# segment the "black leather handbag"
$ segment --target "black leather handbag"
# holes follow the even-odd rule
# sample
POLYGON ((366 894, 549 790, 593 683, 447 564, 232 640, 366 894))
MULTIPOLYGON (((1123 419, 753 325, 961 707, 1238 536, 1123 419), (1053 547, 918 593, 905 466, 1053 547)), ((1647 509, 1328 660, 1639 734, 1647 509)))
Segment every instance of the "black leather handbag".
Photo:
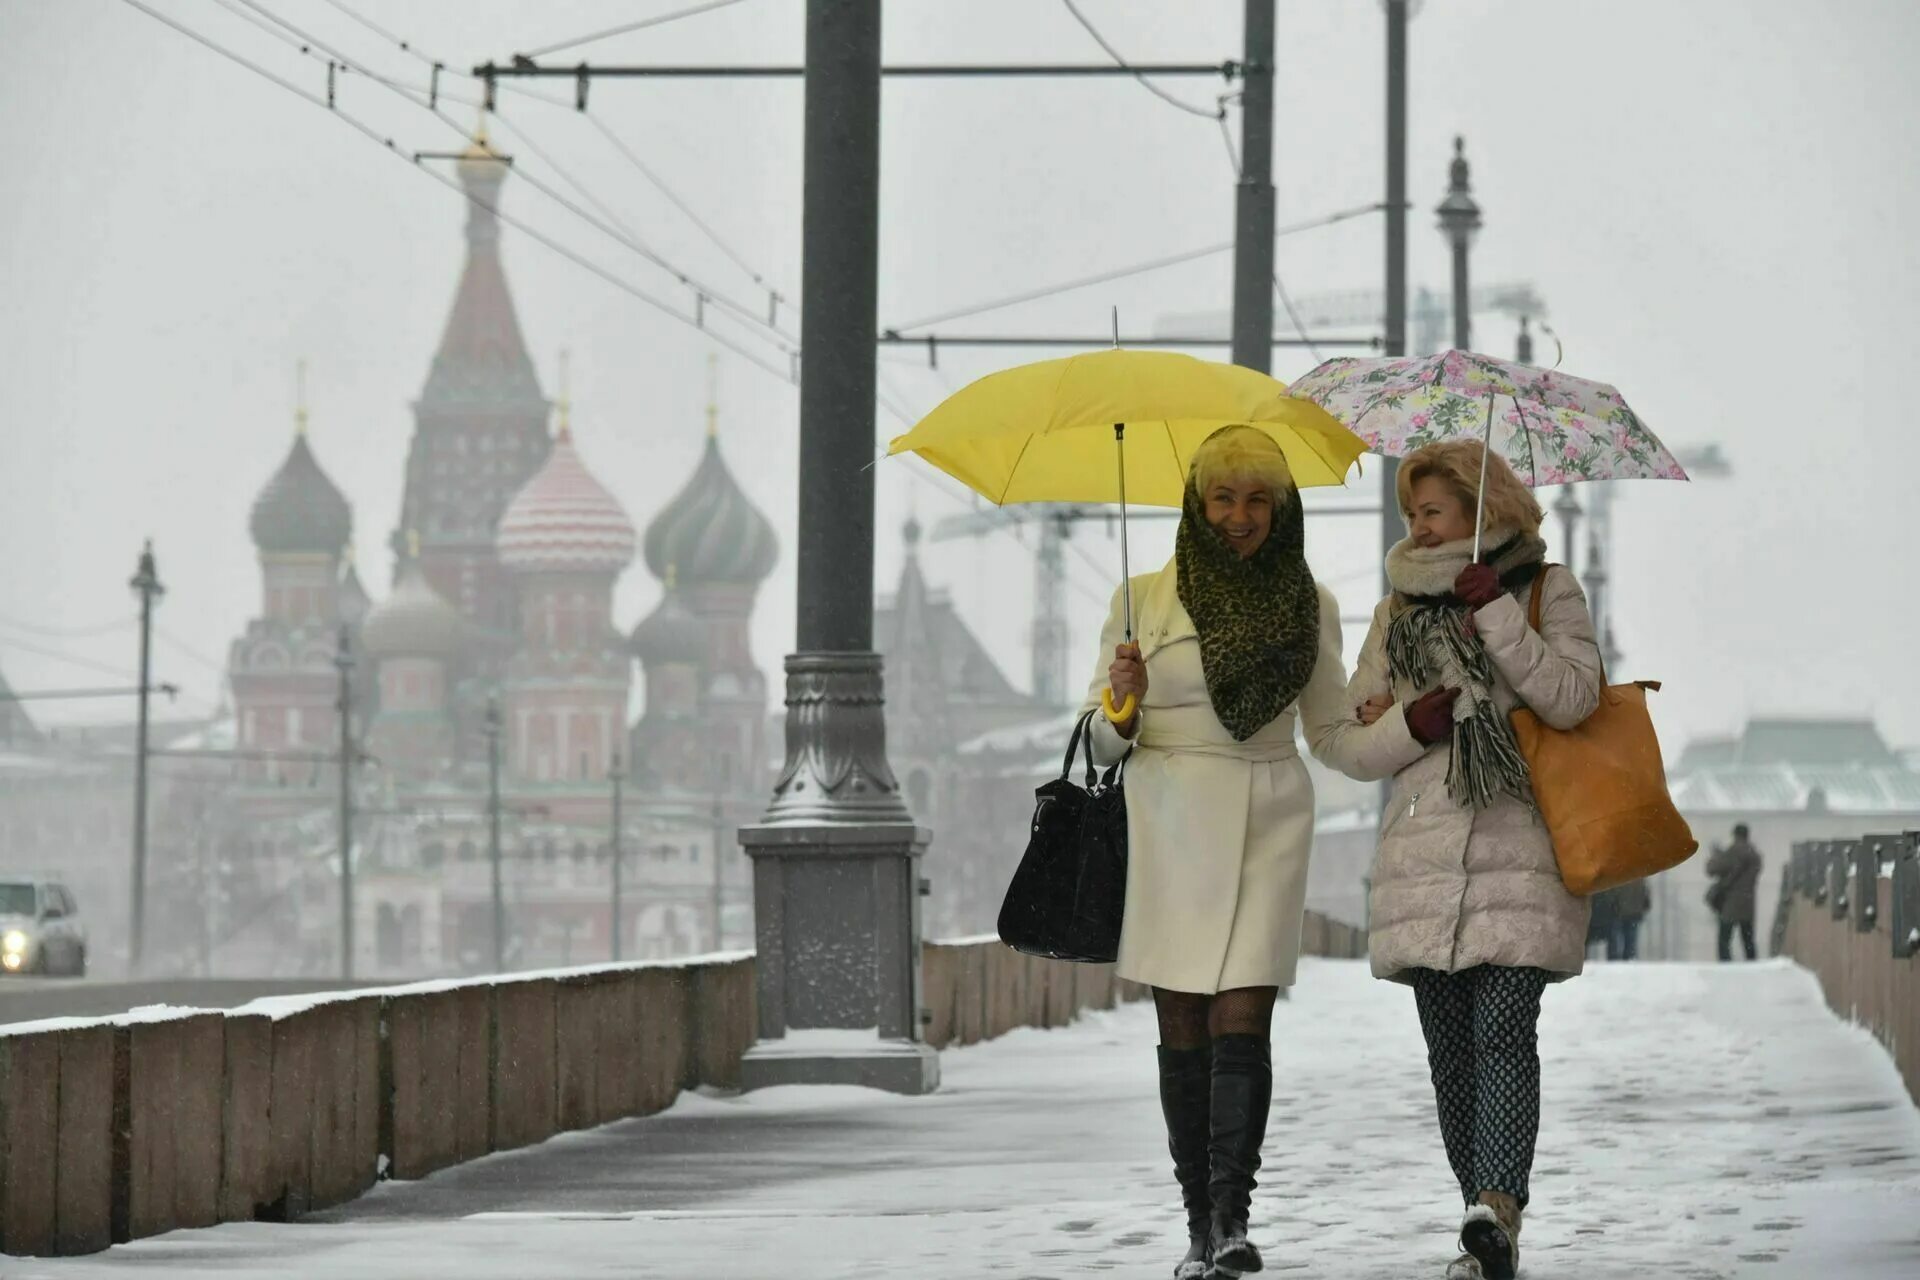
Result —
POLYGON ((1090 724, 1096 710, 1085 713, 1075 725, 1060 777, 1038 788, 1028 847, 1012 879, 997 922, 1001 941, 1017 951, 1054 959, 1107 964, 1116 959, 1125 904, 1128 855, 1128 836, 1123 771, 1133 749, 1098 777, 1093 763, 1090 724), (1074 762, 1085 746, 1085 787, 1071 781, 1074 762))

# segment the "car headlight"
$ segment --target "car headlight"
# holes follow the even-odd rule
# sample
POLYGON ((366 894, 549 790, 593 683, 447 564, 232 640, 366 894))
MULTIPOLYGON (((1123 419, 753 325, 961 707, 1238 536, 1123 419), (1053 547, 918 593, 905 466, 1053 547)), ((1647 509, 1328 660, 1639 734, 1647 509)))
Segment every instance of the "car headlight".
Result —
POLYGON ((7 953, 17 953, 24 952, 28 945, 28 938, 21 930, 8 930, 0 941, 0 945, 7 953))

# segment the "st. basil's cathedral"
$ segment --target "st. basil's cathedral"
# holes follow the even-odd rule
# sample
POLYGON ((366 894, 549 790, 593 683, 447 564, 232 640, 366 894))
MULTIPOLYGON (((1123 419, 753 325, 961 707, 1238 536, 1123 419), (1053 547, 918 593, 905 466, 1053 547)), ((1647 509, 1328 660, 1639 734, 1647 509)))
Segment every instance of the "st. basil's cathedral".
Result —
POLYGON ((773 765, 766 678, 752 659, 749 630, 757 595, 779 556, 775 531, 728 471, 710 406, 705 450, 691 478, 641 533, 589 464, 570 428, 564 390, 557 406, 542 391, 506 284, 496 209, 510 166, 480 138, 457 161, 468 202, 465 267, 415 412, 389 591, 374 599, 350 554, 354 507, 323 470, 300 414, 289 454, 254 502, 249 523, 262 571, 262 610, 230 648, 235 747, 245 760, 233 816, 277 924, 320 969, 339 946, 337 840, 319 795, 334 767, 307 763, 339 750, 340 642, 351 661, 352 732, 363 761, 355 770, 355 972, 368 975, 480 969, 492 964, 491 770, 497 753, 506 934, 503 961, 511 967, 602 960, 610 950, 611 838, 616 784, 622 789, 622 956, 640 958, 751 944, 750 873, 731 833, 765 806, 773 765), (626 634, 613 616, 614 585, 638 553, 663 588, 659 607, 626 634), (644 714, 628 723, 634 660, 644 673, 644 714))

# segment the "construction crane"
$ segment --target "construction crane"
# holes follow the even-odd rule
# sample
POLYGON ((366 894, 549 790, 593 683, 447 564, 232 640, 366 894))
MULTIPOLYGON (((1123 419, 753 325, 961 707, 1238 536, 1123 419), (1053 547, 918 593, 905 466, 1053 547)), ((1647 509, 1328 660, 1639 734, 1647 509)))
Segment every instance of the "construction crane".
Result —
MULTIPOLYGON (((1030 689, 1036 701, 1063 706, 1076 699, 1069 692, 1069 669, 1072 649, 1066 603, 1067 576, 1065 561, 1066 543, 1075 525, 1097 521, 1111 525, 1117 522, 1116 508, 1094 505, 1051 504, 984 509, 944 518, 935 524, 930 537, 937 541, 979 536, 1037 526, 1031 643, 1030 689)), ((1148 509, 1131 513, 1132 520, 1178 519, 1178 512, 1148 509)))
MULTIPOLYGON (((1315 330, 1356 326, 1379 327, 1384 324, 1385 296, 1380 289, 1362 289, 1311 295, 1294 300, 1300 326, 1309 335, 1315 330)), ((1451 323, 1451 300, 1444 293, 1423 287, 1415 291, 1409 311, 1414 354, 1431 354, 1445 348, 1451 323)), ((1508 315, 1517 319, 1542 320, 1548 315, 1545 301, 1529 281, 1479 285, 1470 291, 1473 312, 1508 315)), ((1155 321, 1155 334, 1185 333, 1212 336, 1229 332, 1230 314, 1220 311, 1164 314, 1155 321)))

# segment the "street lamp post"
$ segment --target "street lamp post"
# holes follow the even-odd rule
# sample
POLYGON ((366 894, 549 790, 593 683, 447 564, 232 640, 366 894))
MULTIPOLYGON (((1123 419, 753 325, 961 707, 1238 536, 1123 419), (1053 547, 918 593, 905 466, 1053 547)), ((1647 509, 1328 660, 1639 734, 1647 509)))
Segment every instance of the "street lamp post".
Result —
POLYGON ((501 717, 497 695, 489 695, 483 730, 488 742, 489 797, 488 804, 490 881, 492 913, 492 973, 503 972, 506 930, 502 878, 500 773, 501 717))
POLYGON ((1464 138, 1456 136, 1447 195, 1437 208, 1438 225, 1447 238, 1451 249, 1454 329, 1453 344, 1457 350, 1471 349, 1471 316, 1469 270, 1469 251, 1482 225, 1481 210, 1471 195, 1469 166, 1464 154, 1464 138))
POLYGON ((878 243, 881 0, 808 0, 806 7, 802 287, 802 329, 809 335, 800 383, 797 650, 787 658, 786 759, 768 812, 738 835, 754 866, 757 1038, 741 1062, 745 1088, 797 1083, 848 1083, 919 1095, 938 1087, 940 1058, 921 1038, 918 867, 930 835, 909 813, 886 757, 882 667, 873 647, 874 399, 878 243))
POLYGON ((610 959, 617 963, 621 958, 622 928, 622 863, 623 859, 622 836, 622 800, 624 775, 620 753, 616 751, 613 755, 609 776, 612 788, 612 814, 610 844, 611 888, 610 959))
POLYGON ((138 561, 136 574, 128 583, 141 599, 137 736, 135 759, 135 802, 131 887, 128 974, 137 974, 143 958, 145 926, 145 891, 147 848, 149 724, 149 701, 151 689, 151 638, 153 606, 165 591, 159 580, 151 541, 147 540, 138 561))
POLYGON ((355 756, 351 732, 351 674, 354 664, 347 624, 339 627, 337 652, 334 661, 337 672, 337 710, 339 717, 339 752, 338 835, 341 865, 340 892, 341 929, 341 971, 343 980, 352 980, 354 958, 354 900, 353 893, 351 772, 355 756))

